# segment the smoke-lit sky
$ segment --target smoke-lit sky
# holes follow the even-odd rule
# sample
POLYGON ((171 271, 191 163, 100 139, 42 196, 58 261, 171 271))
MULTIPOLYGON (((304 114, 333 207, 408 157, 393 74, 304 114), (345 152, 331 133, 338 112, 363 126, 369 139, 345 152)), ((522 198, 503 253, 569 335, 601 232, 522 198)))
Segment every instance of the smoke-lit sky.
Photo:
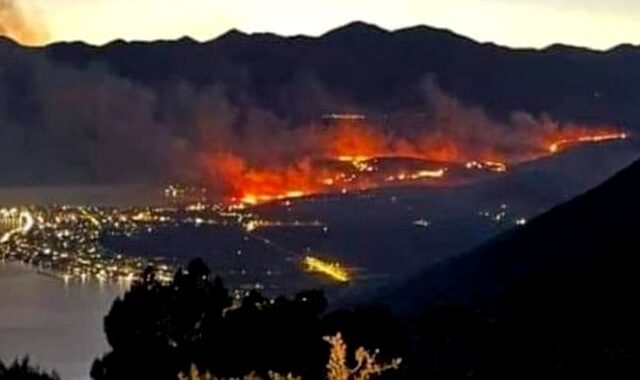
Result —
POLYGON ((387 28, 397 28, 418 24, 424 24, 448 28, 481 41, 490 41, 513 46, 541 47, 556 42, 561 42, 597 48, 607 48, 623 42, 640 43, 640 1, 634 0, 389 0, 16 0, 24 6, 37 8, 48 29, 48 40, 82 40, 94 43, 101 43, 118 38, 131 39, 149 39, 172 38, 188 35, 201 40, 210 39, 233 27, 249 32, 266 31, 289 35, 294 34, 318 35, 330 29, 353 20, 362 20, 375 23, 387 28))

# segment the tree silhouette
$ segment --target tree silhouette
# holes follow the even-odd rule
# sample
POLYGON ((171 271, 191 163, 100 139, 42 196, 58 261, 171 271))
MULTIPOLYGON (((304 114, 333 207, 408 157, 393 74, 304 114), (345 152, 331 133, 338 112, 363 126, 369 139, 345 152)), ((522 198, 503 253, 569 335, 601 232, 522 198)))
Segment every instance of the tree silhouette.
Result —
POLYGON ((0 380, 61 380, 56 373, 48 373, 38 368, 31 365, 28 358, 25 358, 20 360, 16 360, 8 367, 0 360, 0 380))
POLYGON ((186 270, 178 270, 170 284, 162 284, 157 281, 152 269, 147 269, 141 277, 123 297, 115 301, 104 321, 106 337, 113 350, 94 362, 90 376, 97 380, 119 379, 137 377, 174 380, 178 372, 187 372, 192 364, 205 371, 227 377, 236 376, 254 371, 261 375, 267 375, 270 370, 296 373, 304 376, 322 373, 327 354, 322 339, 321 317, 328 304, 321 291, 302 292, 291 299, 282 297, 272 300, 265 297, 258 291, 253 291, 238 304, 232 304, 232 299, 219 278, 211 279, 210 270, 202 260, 195 260, 188 265, 186 270))

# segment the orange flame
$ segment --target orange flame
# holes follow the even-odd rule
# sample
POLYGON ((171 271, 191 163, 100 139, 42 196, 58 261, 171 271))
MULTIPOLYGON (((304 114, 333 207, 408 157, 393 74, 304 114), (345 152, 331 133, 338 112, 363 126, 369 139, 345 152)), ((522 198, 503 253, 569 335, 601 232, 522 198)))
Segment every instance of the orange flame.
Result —
POLYGON ((232 198, 252 205, 279 199, 300 197, 320 191, 323 184, 315 178, 309 161, 305 159, 295 164, 284 167, 272 167, 260 169, 249 168, 243 159, 230 153, 217 154, 208 158, 209 167, 213 174, 222 179, 223 193, 232 198))
POLYGON ((573 146, 581 144, 605 142, 608 141, 623 140, 627 139, 629 135, 614 128, 608 127, 603 127, 602 129, 593 131, 583 131, 582 133, 575 131, 570 131, 563 133, 561 133, 549 142, 548 149, 550 153, 557 153, 573 146))
POLYGON ((440 181, 447 177, 450 166, 455 164, 470 170, 482 170, 500 173, 507 171, 508 163, 516 163, 552 154, 583 144, 625 139, 630 136, 616 127, 584 127, 572 125, 540 133, 533 136, 515 152, 496 148, 501 145, 486 146, 440 132, 428 133, 413 139, 394 135, 367 124, 359 118, 337 119, 337 124, 320 130, 312 129, 305 135, 313 142, 314 150, 306 153, 286 164, 271 164, 249 165, 243 157, 229 153, 216 153, 207 157, 207 166, 210 172, 222 185, 222 193, 236 201, 251 205, 326 192, 380 187, 386 184, 413 181, 440 181), (375 177, 378 172, 377 160, 385 158, 409 158, 432 163, 431 166, 411 169, 401 168, 397 172, 375 177), (322 158, 350 164, 347 168, 315 165, 322 158))
POLYGON ((323 153, 326 157, 337 158, 348 161, 365 161, 372 158, 397 157, 415 158, 427 161, 442 162, 453 162, 462 163, 474 159, 499 162, 504 160, 505 156, 494 150, 475 144, 438 131, 429 133, 424 133, 417 138, 412 139, 385 132, 379 128, 366 124, 363 120, 355 119, 338 119, 335 125, 320 133, 317 139, 323 153))

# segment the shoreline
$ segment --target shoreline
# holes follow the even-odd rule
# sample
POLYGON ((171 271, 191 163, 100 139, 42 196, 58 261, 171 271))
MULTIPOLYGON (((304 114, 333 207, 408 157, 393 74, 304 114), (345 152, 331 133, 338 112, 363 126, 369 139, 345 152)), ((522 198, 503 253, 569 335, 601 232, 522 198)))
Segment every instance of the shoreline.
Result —
POLYGON ((54 369, 60 374, 62 379, 73 380, 88 380, 91 363, 110 349, 104 334, 103 318, 108 313, 115 299, 123 293, 115 286, 101 286, 91 283, 75 283, 65 284, 58 275, 40 270, 36 267, 20 260, 0 260, 0 285, 4 289, 0 294, 0 356, 5 363, 10 362, 17 357, 29 356, 33 362, 46 369, 54 369))
POLYGON ((23 272, 33 273, 39 277, 51 280, 66 287, 79 285, 82 288, 90 287, 102 292, 108 289, 113 290, 117 296, 120 296, 130 289, 129 285, 123 284, 116 281, 108 281, 100 282, 92 278, 85 281, 73 278, 69 279, 62 272, 40 267, 20 260, 4 259, 0 259, 0 268, 3 266, 23 272))

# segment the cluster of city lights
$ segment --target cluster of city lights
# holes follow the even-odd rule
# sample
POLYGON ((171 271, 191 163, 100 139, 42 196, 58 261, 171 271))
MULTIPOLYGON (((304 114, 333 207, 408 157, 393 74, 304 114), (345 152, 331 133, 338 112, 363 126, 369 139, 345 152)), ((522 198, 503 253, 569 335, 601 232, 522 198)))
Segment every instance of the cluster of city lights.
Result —
POLYGON ((0 211, 0 225, 6 230, 0 243, 0 258, 18 260, 32 264, 42 272, 62 279, 66 282, 77 280, 84 282, 94 280, 102 283, 109 281, 130 284, 148 265, 156 269, 156 278, 161 281, 169 281, 173 275, 174 267, 158 260, 151 260, 109 252, 100 245, 99 239, 104 233, 116 231, 123 233, 130 234, 139 229, 135 215, 141 211, 77 207, 58 206, 54 207, 33 207, 23 208, 18 211, 0 211))
MULTIPOLYGON (((198 227, 206 225, 240 228, 248 237, 270 245, 274 243, 256 233, 267 228, 318 228, 328 232, 328 227, 319 221, 281 220, 265 219, 253 213, 250 208, 224 204, 210 204, 205 201, 169 207, 141 207, 119 208, 110 207, 36 206, 0 210, 0 259, 20 261, 31 264, 41 272, 68 282, 81 282, 96 281, 100 283, 116 283, 128 285, 137 280, 146 267, 155 268, 155 278, 164 283, 170 282, 179 264, 159 257, 151 259, 113 251, 102 246, 102 238, 111 236, 128 238, 141 234, 148 234, 163 228, 172 228, 184 225, 198 227)), ((183 187, 173 185, 164 192, 168 199, 175 203, 192 200, 191 194, 202 194, 198 191, 182 191, 183 187)), ((248 285, 243 283, 231 291, 240 296, 248 289, 264 288, 263 284, 253 282, 248 285)), ((244 276, 245 268, 234 271, 244 276)))

